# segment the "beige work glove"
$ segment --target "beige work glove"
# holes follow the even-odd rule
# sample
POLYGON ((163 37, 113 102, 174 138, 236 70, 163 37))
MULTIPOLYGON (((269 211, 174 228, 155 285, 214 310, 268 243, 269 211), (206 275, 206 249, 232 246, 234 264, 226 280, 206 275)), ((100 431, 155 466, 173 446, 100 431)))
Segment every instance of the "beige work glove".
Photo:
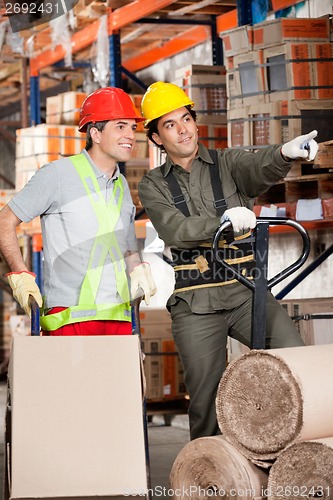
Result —
POLYGON ((221 223, 226 221, 230 221, 232 225, 234 233, 237 232, 248 229, 256 227, 256 217, 253 211, 245 207, 234 207, 225 211, 221 218, 221 223))
POLYGON ((14 272, 6 274, 9 284, 13 291, 13 296, 28 315, 31 317, 31 308, 29 304, 29 295, 33 296, 37 303, 40 308, 42 305, 42 297, 38 286, 37 285, 35 280, 36 276, 35 274, 27 271, 23 271, 19 272, 14 272))
POLYGON ((131 286, 131 295, 132 299, 138 298, 143 295, 146 305, 150 305, 150 298, 157 292, 156 285, 152 276, 149 263, 144 262, 141 264, 136 266, 130 274, 131 286))
POLYGON ((314 139, 318 133, 316 130, 314 130, 308 134, 303 135, 299 136, 292 140, 282 145, 281 152, 284 157, 291 159, 296 159, 301 158, 310 161, 314 160, 318 150, 318 144, 314 139))

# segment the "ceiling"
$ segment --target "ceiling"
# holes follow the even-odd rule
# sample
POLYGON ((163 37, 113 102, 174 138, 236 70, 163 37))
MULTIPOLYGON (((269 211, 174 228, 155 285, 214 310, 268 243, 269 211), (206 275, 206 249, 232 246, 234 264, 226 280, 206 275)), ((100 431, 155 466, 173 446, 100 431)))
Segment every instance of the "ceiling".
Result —
POLYGON ((80 86, 85 74, 89 70, 77 67, 79 63, 89 63, 93 54, 101 16, 107 15, 109 33, 119 33, 121 52, 121 64, 132 73, 168 56, 197 44, 210 37, 211 29, 208 25, 213 16, 224 16, 235 12, 237 0, 77 0, 65 0, 69 6, 76 2, 71 14, 71 21, 75 21, 75 28, 70 31, 72 51, 72 60, 75 67, 53 66, 63 59, 64 51, 63 46, 52 47, 52 31, 49 23, 40 24, 13 34, 4 8, 0 9, 0 120, 8 115, 8 109, 19 109, 25 106, 29 98, 30 75, 39 76, 39 87, 41 92, 52 94, 57 92, 57 88, 67 84, 72 90, 80 86), (172 24, 180 21, 184 19, 184 24, 172 24), (148 18, 151 22, 139 22, 148 18), (186 24, 195 20, 195 25, 186 24), (158 24, 151 24, 152 20, 156 20, 158 24), (198 25, 199 20, 204 25, 198 25))

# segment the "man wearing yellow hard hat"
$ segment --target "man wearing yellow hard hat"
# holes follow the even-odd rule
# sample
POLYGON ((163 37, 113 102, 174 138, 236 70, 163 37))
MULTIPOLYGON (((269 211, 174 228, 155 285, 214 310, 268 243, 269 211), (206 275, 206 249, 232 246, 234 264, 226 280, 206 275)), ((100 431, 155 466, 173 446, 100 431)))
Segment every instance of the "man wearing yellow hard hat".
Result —
MULTIPOLYGON (((251 334, 252 292, 242 284, 233 279, 213 260, 211 252, 211 238, 222 221, 230 220, 236 240, 245 239, 256 224, 256 217, 253 211, 254 199, 287 175, 294 159, 301 158, 312 160, 317 153, 316 131, 296 138, 285 144, 270 146, 255 153, 242 150, 225 149, 210 150, 198 142, 198 134, 194 104, 180 87, 169 83, 157 82, 149 87, 142 100, 142 109, 148 138, 167 153, 166 162, 145 175, 139 184, 139 195, 148 215, 160 237, 171 248, 175 273, 175 289, 167 303, 167 308, 171 312, 174 337, 184 370, 185 383, 190 397, 189 417, 191 439, 219 433, 215 408, 215 399, 218 385, 226 365, 226 345, 228 335, 249 346, 251 334)), ((268 291, 267 307, 266 348, 301 346, 303 342, 286 312, 268 291)), ((248 276, 255 271, 251 243, 244 243, 238 247, 229 249, 228 262, 248 276)))

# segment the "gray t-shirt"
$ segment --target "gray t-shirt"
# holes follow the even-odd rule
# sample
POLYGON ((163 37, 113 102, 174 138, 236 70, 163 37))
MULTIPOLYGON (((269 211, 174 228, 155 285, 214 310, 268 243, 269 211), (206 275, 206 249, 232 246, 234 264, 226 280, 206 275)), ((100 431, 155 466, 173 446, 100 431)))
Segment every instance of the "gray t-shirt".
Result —
MULTIPOLYGON (((99 223, 81 180, 73 164, 67 157, 46 165, 36 172, 24 188, 14 196, 9 205, 16 216, 24 222, 28 222, 40 215, 43 241, 44 270, 43 281, 46 308, 60 306, 67 307, 77 305, 81 286, 87 270, 92 246, 98 231, 99 223)), ((95 166, 87 152, 83 149, 83 153, 91 164, 101 191, 104 195, 107 202, 113 197, 114 181, 121 175, 124 188, 124 195, 120 216, 114 231, 123 257, 127 250, 134 252, 138 250, 134 226, 135 209, 126 180, 117 168, 114 176, 110 179, 95 166)), ((104 262, 96 265, 103 265, 102 276, 96 299, 97 304, 122 302, 117 292, 114 266, 109 255, 104 262)))

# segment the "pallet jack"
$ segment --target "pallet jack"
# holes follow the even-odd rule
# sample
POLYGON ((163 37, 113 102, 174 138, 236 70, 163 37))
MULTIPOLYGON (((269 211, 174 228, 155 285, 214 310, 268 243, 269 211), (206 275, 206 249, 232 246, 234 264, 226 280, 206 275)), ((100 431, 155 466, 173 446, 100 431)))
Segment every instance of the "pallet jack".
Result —
POLYGON ((266 329, 266 308, 262 305, 266 303, 266 297, 267 291, 298 270, 305 262, 308 257, 310 250, 310 241, 308 233, 302 225, 292 219, 273 217, 269 218, 257 217, 257 224, 250 236, 241 240, 233 241, 232 225, 230 221, 226 221, 222 223, 215 233, 212 240, 212 249, 215 260, 225 268, 231 277, 235 278, 253 292, 252 305, 251 344, 251 349, 265 349, 266 329), (268 261, 269 237, 269 226, 277 226, 289 226, 295 229, 300 234, 303 243, 302 252, 299 258, 293 263, 272 278, 268 279, 267 275, 268 261), (251 280, 240 273, 233 267, 224 260, 219 244, 220 240, 223 236, 229 246, 236 245, 240 248, 242 243, 251 243, 254 251, 254 257, 256 269, 255 277, 251 280))

